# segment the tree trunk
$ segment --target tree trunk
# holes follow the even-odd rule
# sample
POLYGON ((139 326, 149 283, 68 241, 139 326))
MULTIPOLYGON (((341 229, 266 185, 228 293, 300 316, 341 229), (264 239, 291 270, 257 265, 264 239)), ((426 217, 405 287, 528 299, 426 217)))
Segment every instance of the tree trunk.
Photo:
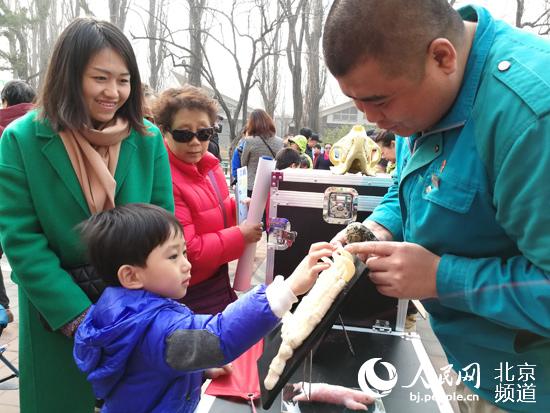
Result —
POLYGON ((203 56, 202 41, 203 37, 202 32, 202 21, 204 9, 206 4, 206 0, 188 0, 189 8, 189 18, 190 52, 188 75, 188 82, 195 86, 200 87, 202 83, 201 69, 203 66, 203 56))
POLYGON ((324 12, 323 6, 321 0, 312 0, 309 5, 309 16, 307 27, 306 39, 307 49, 306 57, 307 69, 307 75, 306 94, 304 104, 304 125, 315 131, 319 131, 319 110, 320 102, 324 93, 326 79, 324 65, 321 61, 320 54, 320 41, 322 33, 322 27, 324 12))
POLYGON ((163 74, 163 66, 166 56, 166 46, 162 40, 166 31, 162 23, 162 22, 166 21, 166 7, 165 0, 149 0, 148 40, 149 52, 149 68, 150 70, 149 85, 153 90, 157 91, 162 88, 163 74))
POLYGON ((35 0, 36 14, 38 21, 38 48, 39 46, 38 55, 38 87, 40 88, 43 83, 45 77, 51 45, 48 35, 48 21, 50 14, 51 0, 35 0))
POLYGON ((303 12, 305 10, 306 0, 300 0, 295 10, 291 10, 293 2, 289 0, 279 0, 284 12, 287 17, 288 27, 288 38, 286 50, 288 66, 290 70, 292 78, 293 114, 294 129, 298 130, 302 127, 303 105, 303 97, 301 88, 302 84, 302 48, 305 28, 304 21, 307 17, 303 12), (302 15, 302 23, 298 32, 298 16, 302 15))
POLYGON ((125 26, 126 18, 129 8, 129 0, 109 0, 110 22, 117 26, 123 32, 125 26))
POLYGON ((521 28, 522 26, 522 22, 524 11, 525 3, 524 5, 524 0, 516 0, 517 6, 515 19, 515 23, 516 27, 521 28))
MULTIPOLYGON (((258 80, 258 85, 264 106, 265 111, 274 119, 278 99, 279 85, 279 62, 281 45, 280 36, 280 24, 276 27, 273 38, 263 40, 261 46, 262 53, 271 55, 262 61, 259 67, 257 76, 258 80)), ((262 3, 258 5, 261 14, 262 32, 268 27, 268 15, 267 4, 262 3)), ((280 3, 277 3, 276 20, 282 20, 280 3)))

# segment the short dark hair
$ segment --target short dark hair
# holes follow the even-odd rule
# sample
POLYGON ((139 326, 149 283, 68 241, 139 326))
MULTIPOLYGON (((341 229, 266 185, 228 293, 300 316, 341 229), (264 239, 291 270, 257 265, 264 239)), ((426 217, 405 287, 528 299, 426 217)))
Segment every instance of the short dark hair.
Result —
POLYGON ((167 241, 172 234, 184 234, 180 223, 174 215, 160 207, 154 205, 137 203, 120 206, 93 215, 77 227, 87 248, 87 254, 90 264, 94 266, 104 281, 109 285, 120 286, 117 274, 120 267, 124 265, 133 265, 145 267, 147 259, 152 250, 167 241))
POLYGON ((392 142, 396 141, 395 140, 395 136, 393 132, 385 130, 383 130, 376 135, 373 140, 377 143, 380 144, 385 147, 390 147, 392 142))
POLYGON ((318 143, 314 145, 314 148, 320 149, 323 147, 318 143))
POLYGON ((158 126, 164 131, 170 130, 174 116, 179 110, 184 109, 203 111, 208 115, 210 123, 213 127, 217 119, 218 115, 218 106, 217 101, 210 97, 202 89, 189 85, 176 88, 170 88, 162 92, 157 99, 153 108, 154 116, 158 126))
POLYGON ((424 59, 428 47, 435 38, 447 38, 457 48, 461 47, 464 31, 464 24, 458 12, 451 7, 447 0, 334 0, 324 26, 323 43, 325 62, 331 73, 336 77, 343 76, 360 64, 371 59, 377 61, 388 76, 399 76, 407 73, 412 78, 420 78, 424 73, 424 59))
POLYGON ((310 163, 308 158, 306 155, 302 154, 301 153, 300 158, 299 167, 302 168, 308 168, 310 167, 310 163))
POLYGON ((313 131, 309 128, 305 127, 300 129, 299 134, 304 136, 309 139, 310 138, 313 136, 313 131))
POLYGON ((261 109, 255 109, 249 115, 246 127, 248 137, 249 136, 255 136, 270 137, 275 136, 276 132, 274 123, 272 119, 267 112, 261 109))
POLYGON ((294 164, 299 165, 300 163, 300 153, 296 150, 292 148, 283 148, 277 152, 275 158, 276 162, 275 169, 280 170, 288 168, 294 164))
POLYGON ((77 130, 84 126, 92 127, 92 120, 84 102, 82 94, 83 74, 92 56, 106 48, 111 48, 120 55, 126 64, 130 75, 130 93, 128 99, 118 111, 118 115, 128 120, 130 127, 142 134, 147 133, 143 121, 143 110, 142 103, 143 97, 141 80, 137 63, 131 44, 119 28, 111 23, 90 18, 77 18, 70 23, 61 34, 56 42, 49 62, 45 80, 37 105, 42 109, 41 116, 48 119, 53 129, 57 131, 68 129, 77 130))
POLYGON ((32 87, 26 82, 22 80, 13 80, 6 83, 3 88, 1 94, 1 99, 3 102, 5 101, 8 107, 22 103, 32 103, 36 97, 36 93, 32 87))

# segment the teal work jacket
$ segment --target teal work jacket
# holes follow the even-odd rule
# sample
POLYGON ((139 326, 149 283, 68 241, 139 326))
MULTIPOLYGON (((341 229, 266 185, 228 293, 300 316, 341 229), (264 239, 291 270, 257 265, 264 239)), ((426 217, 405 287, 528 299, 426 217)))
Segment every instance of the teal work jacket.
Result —
POLYGON ((480 383, 465 381, 466 385, 483 398, 508 411, 529 412, 550 412, 550 184, 550 43, 534 35, 520 31, 492 18, 488 11, 479 7, 467 7, 459 11, 463 18, 478 24, 462 87, 450 111, 430 131, 397 140, 398 171, 395 182, 380 205, 369 218, 390 230, 395 239, 419 244, 441 257, 437 273, 438 298, 423 301, 431 316, 432 327, 457 373, 474 363, 479 365, 480 383))

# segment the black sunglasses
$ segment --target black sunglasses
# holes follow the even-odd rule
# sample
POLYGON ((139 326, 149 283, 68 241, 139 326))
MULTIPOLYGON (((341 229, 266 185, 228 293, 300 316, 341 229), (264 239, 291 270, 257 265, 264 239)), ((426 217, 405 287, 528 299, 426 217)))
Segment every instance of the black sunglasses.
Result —
POLYGON ((195 137, 202 142, 207 141, 213 137, 214 131, 213 126, 208 128, 203 128, 199 129, 195 132, 187 129, 180 129, 172 130, 171 133, 173 138, 176 142, 185 143, 189 143, 195 137))

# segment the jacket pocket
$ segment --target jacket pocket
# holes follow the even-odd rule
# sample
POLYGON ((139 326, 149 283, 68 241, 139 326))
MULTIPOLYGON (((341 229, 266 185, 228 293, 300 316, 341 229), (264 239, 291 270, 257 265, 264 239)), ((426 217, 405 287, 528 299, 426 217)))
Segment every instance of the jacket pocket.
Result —
POLYGON ((433 172, 428 175, 423 187, 423 199, 455 212, 463 214, 467 213, 470 209, 477 191, 476 186, 472 183, 462 181, 457 177, 450 174, 442 174, 433 172))

